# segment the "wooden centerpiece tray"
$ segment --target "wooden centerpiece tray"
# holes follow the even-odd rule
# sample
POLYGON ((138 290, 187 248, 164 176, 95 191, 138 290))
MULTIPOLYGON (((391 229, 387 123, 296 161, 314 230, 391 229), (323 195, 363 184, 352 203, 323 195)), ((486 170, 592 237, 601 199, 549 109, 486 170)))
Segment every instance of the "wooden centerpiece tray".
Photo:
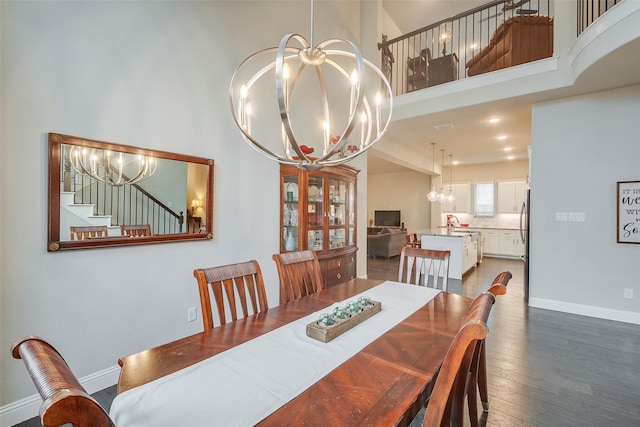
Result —
POLYGON ((326 343, 337 337, 379 312, 380 312, 382 307, 380 302, 376 301, 371 301, 371 305, 363 306, 361 307, 361 311, 355 313, 351 313, 350 317, 345 319, 334 318, 335 323, 328 326, 323 325, 316 321, 307 324, 306 331, 307 336, 326 343))

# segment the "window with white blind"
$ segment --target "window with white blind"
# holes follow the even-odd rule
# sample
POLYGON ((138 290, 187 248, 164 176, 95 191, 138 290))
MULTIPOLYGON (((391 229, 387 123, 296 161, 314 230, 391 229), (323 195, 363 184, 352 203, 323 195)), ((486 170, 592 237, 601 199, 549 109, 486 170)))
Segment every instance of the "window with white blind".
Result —
POLYGON ((493 182, 487 182, 483 183, 475 183, 474 200, 474 213, 476 217, 494 217, 494 199, 495 201, 494 192, 495 186, 493 182))

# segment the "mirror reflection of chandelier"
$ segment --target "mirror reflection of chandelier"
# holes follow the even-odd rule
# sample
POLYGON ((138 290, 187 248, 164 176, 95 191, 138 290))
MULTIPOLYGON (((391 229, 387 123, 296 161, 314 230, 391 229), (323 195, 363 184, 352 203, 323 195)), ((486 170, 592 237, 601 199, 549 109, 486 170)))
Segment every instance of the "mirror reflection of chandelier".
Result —
POLYGON ((153 157, 112 151, 78 146, 72 146, 69 152, 69 161, 73 167, 77 172, 104 183, 114 186, 122 186, 126 184, 134 184, 153 175, 157 167, 157 160, 153 157), (133 172, 131 177, 125 174, 125 170, 133 172))
POLYGON ((381 139, 390 122, 392 110, 392 92, 389 83, 382 72, 368 60, 364 59, 354 43, 341 39, 329 39, 313 45, 314 1, 311 0, 311 42, 298 34, 286 34, 277 47, 267 48, 251 55, 238 66, 231 80, 230 98, 233 117, 246 142, 263 155, 280 163, 293 165, 308 171, 346 162, 361 154, 381 139))

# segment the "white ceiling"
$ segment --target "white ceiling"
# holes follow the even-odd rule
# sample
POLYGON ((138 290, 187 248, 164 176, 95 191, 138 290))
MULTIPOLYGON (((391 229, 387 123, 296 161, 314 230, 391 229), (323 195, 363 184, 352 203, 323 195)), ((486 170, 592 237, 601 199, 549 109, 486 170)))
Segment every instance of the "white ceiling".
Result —
MULTIPOLYGON (((440 149, 445 149, 445 166, 449 163, 449 153, 462 165, 509 161, 506 156, 512 156, 516 159, 527 159, 528 147, 531 142, 531 103, 542 99, 522 98, 508 102, 504 101, 480 106, 450 110, 446 112, 392 122, 381 144, 386 140, 391 142, 398 141, 412 146, 416 150, 427 150, 431 159, 431 141, 436 143, 436 162, 440 165, 441 159, 440 149), (501 119, 496 125, 487 122, 492 116, 501 119), (451 124, 451 128, 439 129, 435 126, 451 124), (507 136, 503 141, 497 138, 501 135, 507 136), (503 150, 508 147, 512 149, 508 152, 503 150)), ((636 84, 640 84, 640 40, 635 40, 608 55, 582 74, 571 90, 572 94, 591 92, 636 84)), ((398 26, 405 33, 488 2, 473 0, 383 0, 383 7, 398 26)), ((405 167, 384 159, 379 152, 374 149, 368 152, 368 173, 407 171, 405 167)), ((549 99, 570 94, 548 94, 544 95, 549 99)))

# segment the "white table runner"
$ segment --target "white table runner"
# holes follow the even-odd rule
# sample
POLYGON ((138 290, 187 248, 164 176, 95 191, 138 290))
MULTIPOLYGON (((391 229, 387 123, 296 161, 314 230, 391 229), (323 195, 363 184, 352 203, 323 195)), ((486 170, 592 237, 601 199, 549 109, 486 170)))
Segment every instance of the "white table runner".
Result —
POLYGON ((388 281, 383 284, 286 325, 182 370, 122 393, 115 398, 111 407, 110 415, 118 427, 233 426, 253 426, 298 395, 377 338, 408 317, 438 294, 438 290, 388 281), (323 343, 306 336, 306 325, 317 319, 320 313, 330 312, 333 307, 344 302, 357 300, 359 295, 366 295, 382 303, 382 311, 328 343, 323 343))

